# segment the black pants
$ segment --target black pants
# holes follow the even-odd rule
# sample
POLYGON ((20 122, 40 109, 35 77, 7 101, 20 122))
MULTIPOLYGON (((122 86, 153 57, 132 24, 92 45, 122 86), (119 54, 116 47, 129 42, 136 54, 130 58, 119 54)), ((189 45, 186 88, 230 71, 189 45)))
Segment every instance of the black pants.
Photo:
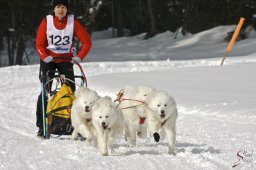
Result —
MULTIPOLYGON (((74 75, 73 64, 73 63, 68 62, 56 63, 52 63, 54 62, 47 63, 40 61, 40 65, 39 76, 40 81, 42 82, 42 79, 45 85, 47 76, 51 79, 55 73, 56 68, 59 72, 59 74, 64 74, 66 78, 71 79, 69 80, 75 81, 74 75), (42 77, 40 76, 43 75, 42 77)), ((36 123, 37 127, 42 128, 43 126, 43 119, 42 100, 42 91, 38 97, 37 103, 36 118, 36 123)), ((48 96, 44 95, 44 109, 46 113, 47 103, 47 97, 48 96)), ((73 92, 75 91, 75 84, 73 83, 68 82, 73 92)), ((49 83, 45 89, 46 91, 50 91, 52 83, 49 83)))

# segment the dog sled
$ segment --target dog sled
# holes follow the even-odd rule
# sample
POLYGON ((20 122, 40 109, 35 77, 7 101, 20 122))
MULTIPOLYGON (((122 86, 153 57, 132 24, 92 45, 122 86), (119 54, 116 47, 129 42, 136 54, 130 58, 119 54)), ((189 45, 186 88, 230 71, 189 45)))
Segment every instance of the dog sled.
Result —
POLYGON ((79 75, 74 74, 75 82, 67 78, 56 70, 52 73, 49 72, 45 75, 40 75, 42 86, 41 84, 42 94, 42 98, 43 126, 43 138, 48 139, 52 136, 57 137, 64 135, 71 135, 73 131, 73 128, 71 124, 71 109, 73 102, 75 98, 74 94, 71 89, 71 85, 87 87, 87 80, 80 64, 74 60, 65 58, 58 57, 53 60, 66 60, 75 64, 79 69, 81 74, 79 75), (47 102, 45 104, 44 96, 47 96, 47 102), (80 86, 75 80, 80 79, 80 86), (46 82, 42 81, 46 79, 46 82), (44 106, 47 103, 47 107, 44 106))

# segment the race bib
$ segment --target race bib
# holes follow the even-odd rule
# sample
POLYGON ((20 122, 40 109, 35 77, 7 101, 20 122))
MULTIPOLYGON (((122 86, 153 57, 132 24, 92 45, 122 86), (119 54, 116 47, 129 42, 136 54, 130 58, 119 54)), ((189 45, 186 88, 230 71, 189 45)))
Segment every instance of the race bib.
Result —
POLYGON ((55 28, 52 15, 48 15, 47 18, 47 35, 48 45, 47 49, 55 53, 60 54, 69 53, 72 46, 72 42, 74 29, 74 15, 68 15, 67 23, 66 27, 62 30, 55 28))

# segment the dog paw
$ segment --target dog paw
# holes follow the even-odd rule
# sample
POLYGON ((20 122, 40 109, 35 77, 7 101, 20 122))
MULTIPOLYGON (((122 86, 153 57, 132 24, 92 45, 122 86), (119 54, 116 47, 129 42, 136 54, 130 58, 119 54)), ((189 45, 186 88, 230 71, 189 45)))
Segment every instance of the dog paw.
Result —
POLYGON ((130 139, 130 141, 131 145, 135 146, 136 144, 136 139, 134 140, 135 139, 130 139))
POLYGON ((176 153, 173 151, 169 151, 168 154, 171 155, 176 156, 176 153))
POLYGON ((77 140, 84 141, 86 141, 86 138, 81 135, 82 134, 78 133, 77 140))
POLYGON ((76 140, 78 138, 71 136, 71 137, 72 140, 76 140))
POLYGON ((153 136, 155 141, 158 142, 159 142, 160 138, 160 135, 158 133, 154 133, 153 136))
POLYGON ((115 152, 113 149, 113 148, 109 149, 108 150, 109 155, 113 155, 115 152))
POLYGON ((108 156, 108 153, 102 153, 102 156, 108 156))
POLYGON ((92 140, 93 136, 90 132, 86 132, 85 134, 84 132, 84 136, 82 135, 84 137, 89 140, 92 140))
POLYGON ((145 133, 141 132, 137 132, 137 135, 138 137, 143 139, 147 137, 147 135, 145 133))
POLYGON ((86 143, 88 146, 92 146, 92 139, 88 139, 87 138, 86 143))
POLYGON ((93 136, 92 134, 88 134, 87 137, 88 140, 92 140, 93 136))
POLYGON ((71 139, 74 140, 76 140, 78 136, 77 134, 73 133, 72 134, 71 139))

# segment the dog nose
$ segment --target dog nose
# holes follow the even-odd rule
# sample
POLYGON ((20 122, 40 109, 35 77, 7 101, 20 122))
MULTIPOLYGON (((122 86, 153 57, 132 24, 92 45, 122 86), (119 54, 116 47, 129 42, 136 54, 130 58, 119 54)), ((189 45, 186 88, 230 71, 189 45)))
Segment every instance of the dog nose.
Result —
POLYGON ((166 112, 163 110, 161 110, 161 114, 164 114, 166 112))
POLYGON ((85 109, 88 110, 89 108, 89 106, 85 106, 85 109))
POLYGON ((107 124, 104 122, 102 122, 102 126, 105 126, 107 124))

